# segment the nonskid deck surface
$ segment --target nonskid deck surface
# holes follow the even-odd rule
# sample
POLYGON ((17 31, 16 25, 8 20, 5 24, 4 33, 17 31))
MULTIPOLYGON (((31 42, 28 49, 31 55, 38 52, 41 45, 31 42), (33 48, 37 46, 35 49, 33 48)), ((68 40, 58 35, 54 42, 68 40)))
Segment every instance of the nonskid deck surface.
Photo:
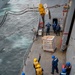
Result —
MULTIPOLYGON (((31 51, 29 54, 24 67, 23 70, 24 71, 26 75, 31 75, 29 74, 34 75, 35 75, 35 69, 33 67, 33 59, 35 58, 39 58, 39 54, 41 54, 41 58, 40 62, 41 66, 44 70, 44 75, 51 75, 51 63, 52 59, 51 56, 54 55, 57 57, 58 57, 59 61, 58 67, 59 69, 59 73, 60 73, 62 68, 62 64, 65 64, 65 60, 66 52, 61 52, 60 49, 60 44, 61 44, 60 40, 61 42, 62 32, 60 36, 56 36, 56 45, 57 49, 54 53, 50 52, 47 52, 42 49, 42 37, 40 37, 34 42, 32 46, 31 51)), ((53 75, 60 75, 55 72, 55 74, 53 75)), ((51 33, 51 35, 56 35, 53 33, 51 33)))

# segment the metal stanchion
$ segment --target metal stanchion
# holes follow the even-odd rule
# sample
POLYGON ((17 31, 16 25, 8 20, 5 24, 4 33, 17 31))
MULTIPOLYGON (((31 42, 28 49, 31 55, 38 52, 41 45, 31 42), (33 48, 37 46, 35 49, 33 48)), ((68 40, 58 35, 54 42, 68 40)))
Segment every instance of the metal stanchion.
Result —
POLYGON ((44 23, 45 25, 44 15, 41 15, 43 23, 42 33, 42 37, 44 34, 44 30, 45 26, 44 23))

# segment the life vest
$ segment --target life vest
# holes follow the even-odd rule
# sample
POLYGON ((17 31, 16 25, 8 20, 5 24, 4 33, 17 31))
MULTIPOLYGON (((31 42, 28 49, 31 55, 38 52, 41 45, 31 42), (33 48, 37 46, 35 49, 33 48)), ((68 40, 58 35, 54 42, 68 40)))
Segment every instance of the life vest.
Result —
POLYGON ((38 62, 33 62, 34 68, 36 69, 38 64, 41 64, 38 62))
POLYGON ((43 73, 42 68, 37 68, 36 71, 36 75, 42 75, 43 73))

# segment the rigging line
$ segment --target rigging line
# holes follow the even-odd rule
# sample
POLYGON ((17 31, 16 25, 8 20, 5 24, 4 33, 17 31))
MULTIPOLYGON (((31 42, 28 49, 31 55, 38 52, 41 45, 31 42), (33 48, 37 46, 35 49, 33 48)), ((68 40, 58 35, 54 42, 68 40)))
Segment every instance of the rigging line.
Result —
POLYGON ((28 12, 38 12, 38 10, 27 10, 21 13, 12 13, 8 12, 8 14, 15 15, 21 15, 28 12))
MULTIPOLYGON (((4 23, 6 19, 7 15, 8 14, 17 15, 21 15, 27 12, 35 12, 33 11, 38 12, 38 10, 31 10, 32 9, 37 9, 39 7, 33 7, 35 8, 30 7, 28 10, 24 9, 24 10, 18 12, 18 14, 17 12, 11 11, 6 12, 8 11, 6 11, 4 16, 0 24, 0 28, 4 23), (21 13, 19 13, 19 12, 23 12, 21 13), (12 12, 14 13, 9 13, 12 12), (16 12, 17 14, 15 14, 16 12), (30 10, 29 10, 29 9, 30 9, 30 10)), ((64 4, 60 5, 57 4, 57 5, 49 7, 47 8, 56 8, 62 6, 64 6, 64 4)))
MULTIPOLYGON (((24 11, 20 13, 15 12, 17 13, 10 13, 10 11, 8 11, 9 14, 16 15, 21 15, 27 12, 40 12, 38 10, 34 10, 34 8, 30 8, 30 9, 24 11), (31 11, 31 9, 32 9, 32 10, 31 11)), ((54 7, 47 7, 50 8, 57 8, 57 6, 52 6, 54 7)), ((58 5, 58 7, 59 7, 59 6, 58 5)))
MULTIPOLYGON (((21 13, 17 14, 11 13, 6 11, 0 24, 0 26, 1 28, 4 23, 6 19, 8 14, 15 15, 21 15, 27 12, 34 12, 33 10, 29 10, 25 11, 21 13)), ((39 11, 35 10, 35 12, 37 12, 39 11)))
POLYGON ((0 24, 0 27, 3 25, 6 19, 8 14, 7 13, 6 11, 5 13, 2 20, 0 24))
MULTIPOLYGON (((38 9, 38 7, 29 7, 27 8, 26 8, 22 10, 17 12, 15 11, 9 11, 15 13, 19 13, 25 11, 27 9, 38 9)), ((48 7, 49 8, 55 8, 60 7, 65 5, 63 4, 61 5, 57 4, 56 5, 48 7)))
POLYGON ((15 11, 11 11, 9 12, 17 13, 25 11, 27 9, 37 9, 39 7, 33 7, 35 8, 32 7, 28 8, 30 7, 26 8, 23 10, 17 12, 15 11))
POLYGON ((25 9, 21 11, 15 12, 17 11, 10 11, 8 12, 19 13, 24 11, 28 8, 25 9))

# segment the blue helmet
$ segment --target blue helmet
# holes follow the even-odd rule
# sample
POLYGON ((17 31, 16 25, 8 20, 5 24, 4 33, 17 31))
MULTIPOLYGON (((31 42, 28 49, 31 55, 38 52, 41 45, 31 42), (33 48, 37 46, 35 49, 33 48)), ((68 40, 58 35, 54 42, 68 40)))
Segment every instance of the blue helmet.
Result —
POLYGON ((24 71, 23 73, 22 71, 22 75, 25 75, 24 71))
POLYGON ((55 59, 55 57, 56 56, 52 55, 52 59, 55 59))
POLYGON ((71 65, 70 62, 66 62, 66 66, 70 66, 71 65))
POLYGON ((66 73, 66 69, 64 67, 62 70, 62 73, 66 73))

